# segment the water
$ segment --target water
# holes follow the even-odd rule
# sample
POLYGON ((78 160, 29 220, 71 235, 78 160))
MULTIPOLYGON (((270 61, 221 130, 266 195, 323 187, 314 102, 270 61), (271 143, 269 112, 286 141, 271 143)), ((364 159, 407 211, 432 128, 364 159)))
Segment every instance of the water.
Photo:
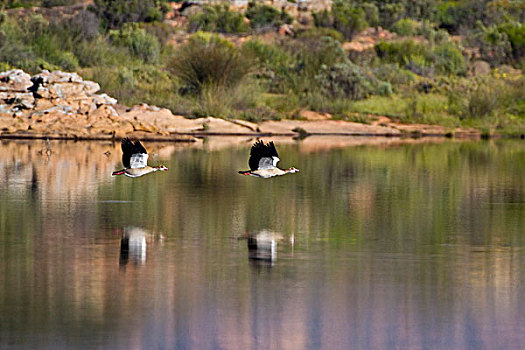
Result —
POLYGON ((4 141, 0 143, 0 348, 11 349, 373 349, 507 349, 524 347, 525 335, 525 205, 525 146, 519 141, 471 142, 398 142, 392 139, 372 139, 369 145, 358 145, 368 139, 307 139, 299 143, 289 139, 276 139, 282 167, 296 166, 301 173, 265 180, 242 176, 235 172, 246 168, 250 139, 218 139, 195 145, 145 143, 153 163, 166 165, 171 170, 134 179, 109 175, 121 166, 119 145, 106 142, 51 142, 51 154, 41 141, 4 141))

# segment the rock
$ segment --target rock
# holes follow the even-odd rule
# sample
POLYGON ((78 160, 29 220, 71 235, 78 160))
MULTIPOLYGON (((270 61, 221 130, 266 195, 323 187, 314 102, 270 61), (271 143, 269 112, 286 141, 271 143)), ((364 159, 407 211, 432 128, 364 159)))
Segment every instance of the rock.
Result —
POLYGON ((295 33, 292 26, 288 24, 285 24, 281 25, 278 31, 279 34, 283 36, 288 36, 295 37, 295 33))
POLYGON ((44 70, 39 74, 34 75, 31 79, 33 82, 37 81, 43 84, 48 85, 58 83, 70 83, 74 82, 79 83, 83 82, 83 79, 76 73, 70 73, 59 71, 53 71, 52 73, 47 70, 44 70))
POLYGON ((91 95, 96 93, 96 92, 100 90, 100 86, 98 83, 90 81, 83 81, 82 83, 84 86, 84 91, 87 95, 91 95))
POLYGON ((16 70, 12 70, 0 73, 0 91, 4 91, 23 92, 28 91, 26 90, 34 84, 31 81, 31 76, 23 71, 18 69, 16 70))
POLYGON ((97 106, 100 105, 106 104, 113 105, 117 104, 117 99, 111 97, 104 93, 104 94, 97 95, 93 96, 93 101, 97 106))
POLYGON ((0 92, 0 101, 6 104, 8 104, 15 108, 30 109, 34 107, 35 100, 32 93, 28 92, 0 92))
POLYGON ((486 62, 481 60, 480 60, 473 62, 470 67, 469 71, 472 76, 477 76, 486 75, 490 74, 491 70, 489 63, 486 62))
POLYGON ((520 69, 516 69, 509 65, 502 65, 497 68, 498 72, 507 76, 517 76, 521 74, 521 70, 520 69))

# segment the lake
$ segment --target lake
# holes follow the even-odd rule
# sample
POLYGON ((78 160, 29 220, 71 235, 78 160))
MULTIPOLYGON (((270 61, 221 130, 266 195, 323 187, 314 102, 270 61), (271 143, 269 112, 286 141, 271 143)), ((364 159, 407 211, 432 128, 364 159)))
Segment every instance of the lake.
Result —
POLYGON ((239 175, 236 171, 247 169, 249 149, 254 140, 243 138, 228 139, 217 137, 198 144, 143 143, 150 153, 150 163, 167 165, 170 171, 150 174, 140 178, 112 177, 111 172, 121 168, 118 142, 0 141, 0 349, 509 349, 523 348, 525 341, 525 199, 525 142, 519 141, 408 140, 353 138, 308 138, 302 141, 274 138, 283 168, 296 166, 302 172, 265 180, 239 175))

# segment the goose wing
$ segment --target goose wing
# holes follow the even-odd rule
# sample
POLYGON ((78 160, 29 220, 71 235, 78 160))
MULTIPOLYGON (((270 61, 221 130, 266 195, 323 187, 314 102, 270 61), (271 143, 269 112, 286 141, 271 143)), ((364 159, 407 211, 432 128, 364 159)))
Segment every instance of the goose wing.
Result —
POLYGON ((265 145, 261 139, 252 146, 250 154, 249 162, 250 170, 261 170, 272 169, 276 167, 280 159, 279 158, 276 150, 273 141, 266 144, 265 145))
POLYGON ((123 164, 125 168, 142 168, 147 166, 148 155, 146 150, 139 140, 132 141, 128 138, 123 138, 121 145, 123 153, 122 160, 123 164))

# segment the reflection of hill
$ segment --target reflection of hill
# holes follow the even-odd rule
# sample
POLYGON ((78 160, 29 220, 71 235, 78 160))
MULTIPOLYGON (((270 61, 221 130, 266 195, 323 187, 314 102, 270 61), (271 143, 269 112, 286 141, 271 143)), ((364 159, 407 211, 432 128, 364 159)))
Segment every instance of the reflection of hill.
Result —
MULTIPOLYGON (((48 144, 44 141, 9 141, 0 143, 0 165, 2 172, 2 180, 0 186, 5 186, 10 190, 25 191, 29 190, 36 191, 30 185, 37 186, 43 200, 66 199, 90 197, 95 199, 100 182, 104 182, 111 178, 111 172, 117 168, 122 168, 120 144, 109 142, 75 142, 53 141, 48 144)), ((146 144, 153 162, 160 158, 164 159, 169 157, 176 147, 171 144, 146 144)))

